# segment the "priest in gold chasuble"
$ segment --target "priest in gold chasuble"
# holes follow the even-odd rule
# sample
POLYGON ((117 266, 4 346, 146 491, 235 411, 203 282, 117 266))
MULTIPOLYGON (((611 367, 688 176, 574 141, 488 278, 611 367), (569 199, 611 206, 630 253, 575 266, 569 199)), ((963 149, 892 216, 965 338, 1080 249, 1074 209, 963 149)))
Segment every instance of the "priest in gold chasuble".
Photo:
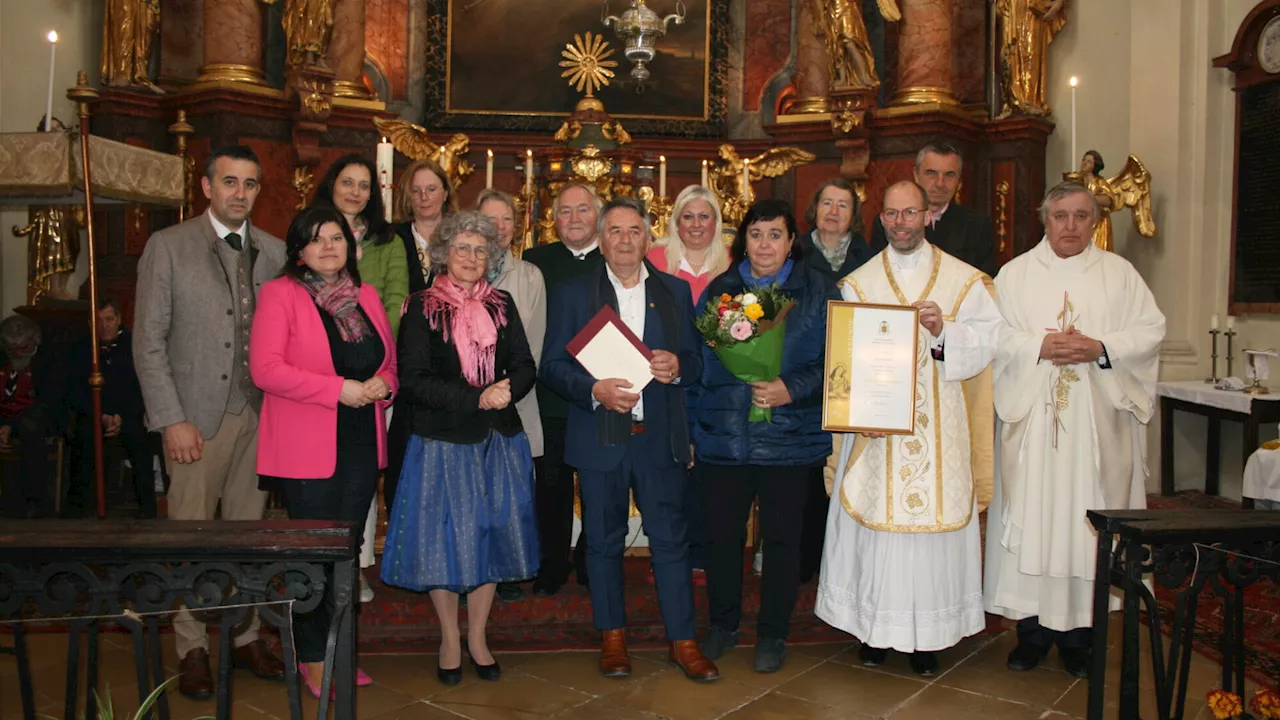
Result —
POLYGON ((841 282, 842 296, 849 301, 917 306, 920 310, 915 433, 911 436, 864 434, 837 436, 836 468, 816 608, 819 618, 861 639, 860 660, 869 667, 883 663, 890 648, 911 654, 911 669, 924 676, 938 672, 934 653, 986 628, 982 602, 980 542, 977 513, 989 503, 993 478, 993 414, 990 368, 1001 321, 988 275, 930 245, 925 239, 928 195, 912 181, 892 185, 885 193, 882 216, 890 245, 841 282))

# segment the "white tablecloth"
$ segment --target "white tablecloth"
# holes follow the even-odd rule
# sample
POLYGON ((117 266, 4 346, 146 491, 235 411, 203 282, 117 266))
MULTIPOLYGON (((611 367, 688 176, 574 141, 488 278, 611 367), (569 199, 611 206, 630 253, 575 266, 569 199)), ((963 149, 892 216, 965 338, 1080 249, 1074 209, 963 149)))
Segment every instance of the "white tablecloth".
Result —
POLYGON ((1259 500, 1280 501, 1280 447, 1269 449, 1277 443, 1267 443, 1264 447, 1256 451, 1250 456, 1243 474, 1242 496, 1259 500))
POLYGON ((1280 394, 1252 395, 1237 391, 1220 390, 1202 381, 1180 381, 1178 382, 1161 382, 1157 384, 1157 394, 1162 397, 1168 397, 1210 407, 1247 414, 1251 412, 1251 402, 1280 402, 1280 394))

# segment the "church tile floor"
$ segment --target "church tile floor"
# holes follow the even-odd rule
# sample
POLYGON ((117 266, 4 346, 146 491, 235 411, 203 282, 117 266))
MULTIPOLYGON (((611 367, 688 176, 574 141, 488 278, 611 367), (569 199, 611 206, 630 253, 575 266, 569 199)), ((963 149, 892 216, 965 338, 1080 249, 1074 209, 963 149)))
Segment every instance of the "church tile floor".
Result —
MULTIPOLYGON (((857 661, 857 642, 789 646, 785 668, 775 675, 762 675, 751 671, 752 647, 738 647, 718 662, 724 679, 706 686, 690 682, 665 661, 665 650, 633 651, 634 672, 630 680, 607 680, 597 673, 595 652, 495 653, 503 667, 503 678, 495 683, 478 680, 468 664, 461 685, 447 688, 435 679, 435 654, 362 655, 360 665, 374 678, 375 685, 358 690, 358 715, 361 720, 541 720, 547 718, 569 720, 863 720, 869 718, 975 720, 997 718, 1016 720, 1084 718, 1088 683, 1065 674, 1055 653, 1033 672, 1015 673, 1005 669, 1005 657, 1016 641, 1011 631, 968 639, 941 655, 942 670, 931 680, 912 675, 904 656, 891 654, 888 664, 878 669, 862 668, 857 661)), ((29 634, 38 715, 63 717, 66 636, 59 634, 29 634)), ((104 635, 100 694, 109 686, 117 717, 131 717, 139 702, 134 684, 132 650, 128 635, 104 635)), ((242 671, 235 673, 232 717, 238 720, 288 719, 287 698, 282 683, 259 680, 242 671)), ((1221 681, 1218 664, 1197 654, 1192 661, 1187 720, 1207 720, 1213 716, 1204 705, 1205 694, 1221 681)), ((21 717, 15 659, 0 655, 0 718, 21 717)), ((169 696, 173 720, 186 720, 215 713, 214 700, 194 702, 172 691, 169 696)), ((1119 648, 1109 654, 1107 718, 1117 717, 1119 648)), ((1154 698, 1144 636, 1143 717, 1154 717, 1154 698)), ((165 640, 165 666, 174 675, 178 664, 169 639, 165 640)), ((318 702, 303 690, 304 717, 314 718, 318 702)), ((1118 636, 1118 618, 1113 616, 1112 639, 1118 636)))

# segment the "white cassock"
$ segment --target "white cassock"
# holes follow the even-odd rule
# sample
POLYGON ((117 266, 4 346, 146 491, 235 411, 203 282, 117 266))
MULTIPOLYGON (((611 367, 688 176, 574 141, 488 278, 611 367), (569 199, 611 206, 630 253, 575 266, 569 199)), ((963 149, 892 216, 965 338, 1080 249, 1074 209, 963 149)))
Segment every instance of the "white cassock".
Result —
MULTIPOLYGON (((965 394, 960 382, 982 374, 992 360, 1001 320, 985 274, 925 243, 915 254, 901 255, 889 247, 840 283, 844 300, 905 305, 921 299, 936 302, 945 314, 942 335, 935 339, 922 327, 917 382, 916 435, 874 439, 852 435, 837 436, 839 452, 830 506, 815 613, 829 624, 852 634, 868 645, 906 652, 943 650, 986 627, 982 604, 980 540, 965 394), (930 350, 942 346, 943 362, 933 359, 930 350)), ((985 408, 990 433, 990 407, 985 408)))
POLYGON ((1041 626, 1062 632, 1091 625, 1097 540, 1085 513, 1091 509, 1133 509, 1145 507, 1145 430, 1154 408, 1159 348, 1165 333, 1165 320, 1142 277, 1125 259, 1089 244, 1081 254, 1063 260, 1044 241, 1004 266, 996 281, 997 302, 1005 319, 994 364, 994 385, 1000 450, 995 495, 988 518, 985 576, 985 609, 1015 620, 1038 615, 1041 626), (1103 343, 1110 368, 1099 362, 1059 367, 1038 358, 1045 334, 1070 326, 1103 343))

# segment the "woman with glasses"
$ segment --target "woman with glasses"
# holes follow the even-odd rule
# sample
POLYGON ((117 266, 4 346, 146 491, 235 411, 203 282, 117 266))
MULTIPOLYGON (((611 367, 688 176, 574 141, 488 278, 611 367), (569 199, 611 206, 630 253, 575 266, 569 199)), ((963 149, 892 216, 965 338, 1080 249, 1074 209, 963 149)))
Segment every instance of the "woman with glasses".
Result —
POLYGON ((783 666, 790 619, 797 598, 802 519, 808 493, 810 472, 823 466, 832 449, 831 435, 821 429, 827 302, 840 297, 826 277, 805 265, 805 246, 799 241, 790 205, 781 200, 764 200, 747 211, 730 252, 732 263, 727 271, 709 283, 705 297, 733 296, 775 286, 797 304, 787 317, 780 376, 772 381, 744 382, 728 371, 709 347, 703 350, 704 368, 691 415, 696 466, 702 467, 707 524, 706 571, 711 623, 701 650, 712 661, 737 644, 742 608, 743 548, 746 540, 746 524, 753 502, 759 497, 763 557, 754 669, 762 673, 778 672, 783 666), (751 406, 772 409, 771 422, 748 422, 751 406))
POLYGON ((442 635, 438 669, 440 682, 451 685, 460 683, 463 646, 458 619, 459 594, 468 594, 467 652, 480 679, 497 680, 501 671, 486 642, 485 627, 497 584, 530 577, 537 573, 539 552, 534 513, 532 454, 515 405, 532 390, 537 371, 520 316, 509 294, 490 285, 484 276, 499 252, 497 227, 479 212, 467 211, 445 217, 431 239, 428 255, 435 280, 429 289, 411 295, 402 321, 399 341, 400 393, 410 403, 403 409, 410 434, 399 487, 391 513, 382 565, 383 582, 429 594, 441 623, 442 635))

